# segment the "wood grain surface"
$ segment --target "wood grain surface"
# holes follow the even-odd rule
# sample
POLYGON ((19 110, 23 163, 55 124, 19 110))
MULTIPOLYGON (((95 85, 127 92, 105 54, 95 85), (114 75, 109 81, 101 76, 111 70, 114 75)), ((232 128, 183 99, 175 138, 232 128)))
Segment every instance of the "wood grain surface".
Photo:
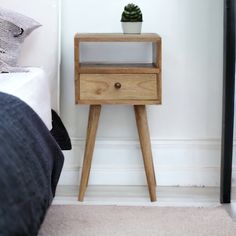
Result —
POLYGON ((85 192, 87 187, 89 178, 92 161, 93 154, 96 136, 97 129, 101 110, 101 106, 99 105, 91 105, 90 107, 88 123, 87 132, 86 145, 85 150, 83 163, 82 174, 80 183, 80 187, 78 200, 83 202, 85 192))
POLYGON ((147 180, 148 184, 149 193, 151 201, 156 201, 156 181, 153 162, 151 145, 149 131, 148 123, 147 119, 146 108, 144 105, 136 105, 138 106, 134 106, 134 108, 136 120, 139 136, 141 148, 142 151, 145 170, 147 180))
POLYGON ((90 100, 88 99, 94 100, 98 99, 99 100, 123 100, 121 99, 128 100, 136 99, 143 100, 153 100, 157 99, 157 83, 156 74, 80 74, 80 99, 83 100, 90 100), (115 88, 115 83, 121 83, 121 88, 119 89, 115 88))
POLYGON ((134 34, 130 34, 112 33, 87 33, 83 34, 76 34, 75 37, 81 42, 156 42, 160 40, 161 39, 159 35, 154 33, 134 34))

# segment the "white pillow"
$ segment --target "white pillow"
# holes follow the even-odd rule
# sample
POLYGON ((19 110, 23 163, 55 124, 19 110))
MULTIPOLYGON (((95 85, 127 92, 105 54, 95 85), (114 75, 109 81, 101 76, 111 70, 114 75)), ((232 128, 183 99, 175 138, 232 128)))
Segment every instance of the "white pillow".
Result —
POLYGON ((17 66, 17 61, 19 56, 20 50, 21 45, 25 39, 32 31, 41 26, 38 22, 28 17, 10 10, 5 9, 0 7, 0 72, 21 72, 26 70, 17 66))

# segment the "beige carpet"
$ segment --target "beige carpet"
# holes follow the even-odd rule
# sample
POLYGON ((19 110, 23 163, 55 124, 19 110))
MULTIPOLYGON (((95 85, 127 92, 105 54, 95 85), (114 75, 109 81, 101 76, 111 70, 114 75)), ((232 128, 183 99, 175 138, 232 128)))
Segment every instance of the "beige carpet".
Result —
POLYGON ((201 208, 147 207, 127 207, 105 206, 52 206, 49 211, 39 234, 41 236, 206 236, 236 236, 236 222, 233 222, 227 213, 222 207, 210 208, 201 208))

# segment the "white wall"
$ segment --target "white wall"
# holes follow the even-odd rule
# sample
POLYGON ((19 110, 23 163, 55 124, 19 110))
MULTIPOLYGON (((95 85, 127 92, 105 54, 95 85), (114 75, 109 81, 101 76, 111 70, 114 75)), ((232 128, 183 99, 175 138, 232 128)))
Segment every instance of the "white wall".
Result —
POLYGON ((22 48, 21 55, 19 62, 20 65, 28 66, 32 66, 43 67, 47 73, 51 89, 52 99, 52 107, 57 110, 59 110, 59 81, 58 77, 59 57, 59 30, 58 32, 59 26, 59 12, 60 0, 39 0, 41 1, 23 0, 20 1, 16 0, 0 0, 1 7, 7 8, 25 15, 31 17, 39 22, 42 26, 33 32, 25 41, 22 48))
MULTIPOLYGON (((219 185, 220 149, 222 98, 222 71, 223 49, 223 0, 148 0, 150 1, 136 0, 135 3, 139 5, 143 12, 143 32, 157 32, 163 37, 163 106, 148 106, 148 116, 157 176, 158 185, 205 185, 214 186, 219 185)), ((73 0, 69 1, 63 0, 62 5, 62 59, 61 76, 61 107, 63 120, 72 138, 74 150, 65 153, 66 160, 60 184, 78 184, 83 154, 84 141, 86 133, 88 110, 88 106, 75 106, 74 101, 73 52, 73 37, 76 32, 121 32, 120 18, 123 6, 129 2, 122 0, 113 1, 107 0, 73 0)), ((137 134, 132 106, 104 106, 102 110, 91 175, 90 184, 146 184, 140 152, 138 148, 137 134)), ((94 56, 101 56, 99 49, 94 45, 94 56)), ((148 49, 148 45, 142 45, 141 51, 148 49)), ((148 53, 143 56, 145 61, 148 57, 148 53)), ((122 58, 128 57, 129 49, 126 54, 122 58)), ((142 55, 138 54, 138 61, 142 55)))

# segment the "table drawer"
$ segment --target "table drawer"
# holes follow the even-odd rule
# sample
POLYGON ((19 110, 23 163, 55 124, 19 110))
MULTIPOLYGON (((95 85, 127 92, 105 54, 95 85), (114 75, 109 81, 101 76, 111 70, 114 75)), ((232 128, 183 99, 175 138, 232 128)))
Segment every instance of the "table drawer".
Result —
POLYGON ((158 95, 157 74, 80 74, 80 81, 79 88, 80 92, 79 94, 80 100, 111 100, 109 101, 116 100, 157 100, 159 96, 158 95))

